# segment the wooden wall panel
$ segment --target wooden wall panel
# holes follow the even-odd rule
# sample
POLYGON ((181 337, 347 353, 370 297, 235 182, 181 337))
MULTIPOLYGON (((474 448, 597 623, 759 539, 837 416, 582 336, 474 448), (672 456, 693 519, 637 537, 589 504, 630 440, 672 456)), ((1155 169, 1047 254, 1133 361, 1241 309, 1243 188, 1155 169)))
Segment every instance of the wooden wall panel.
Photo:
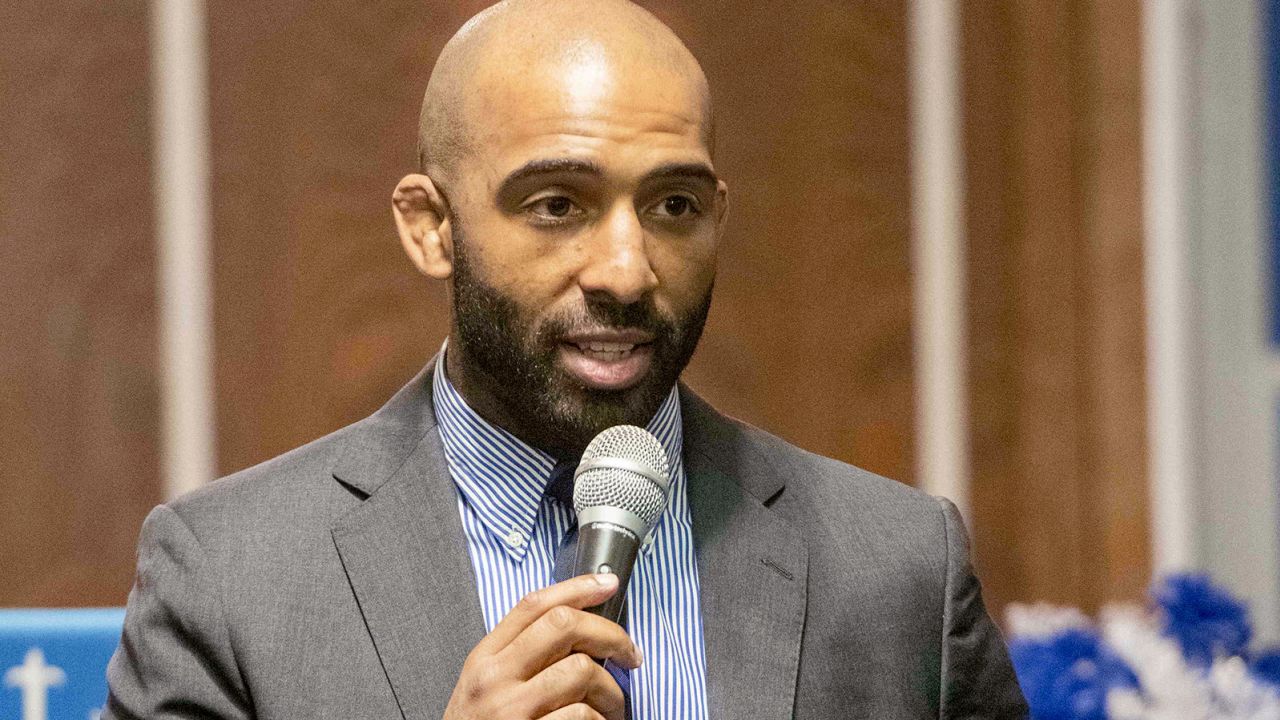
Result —
POLYGON ((297 2, 219 3, 209 9, 210 40, 216 381, 220 468, 225 473, 265 459, 356 420, 376 409, 435 352, 448 329, 443 288, 423 281, 402 253, 391 220, 390 195, 401 175, 414 170, 418 105, 434 56, 451 34, 485 2, 297 2))
POLYGON ((997 607, 1010 600, 1048 600, 1094 609, 1107 600, 1138 598, 1148 579, 1141 238, 1141 33, 1139 0, 1029 0, 1015 3, 966 2, 963 23, 964 96, 969 250, 973 479, 973 517, 977 551, 990 596, 997 607))
MULTIPOLYGON (((364 2, 220 3, 210 8, 220 469, 227 472, 261 460, 359 418, 374 409, 436 350, 447 326, 442 292, 417 276, 399 250, 388 210, 389 193, 403 172, 411 170, 418 103, 433 60, 443 42, 483 3, 364 2)), ((680 33, 707 68, 720 111, 718 167, 731 184, 731 216, 710 326, 688 378, 722 408, 814 449, 902 479, 910 479, 912 403, 910 348, 905 7, 900 1, 857 3, 809 1, 778 6, 718 1, 645 3, 680 33)))
POLYGON ((133 577, 135 540, 144 514, 159 498, 157 381, 149 130, 147 3, 140 0, 106 3, 71 0, 53 3, 19 2, 0 11, 0 271, 0 427, 0 523, 4 548, 0 555, 0 605, 122 605, 133 577))

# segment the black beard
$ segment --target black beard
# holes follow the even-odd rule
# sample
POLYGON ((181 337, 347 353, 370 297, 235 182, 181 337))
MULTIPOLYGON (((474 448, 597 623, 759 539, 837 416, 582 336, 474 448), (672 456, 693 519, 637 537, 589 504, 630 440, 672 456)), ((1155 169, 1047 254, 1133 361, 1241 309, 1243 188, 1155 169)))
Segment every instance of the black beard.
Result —
POLYGON ((458 348, 469 364, 467 371, 519 426, 505 428, 521 438, 556 455, 569 456, 581 451, 600 430, 623 423, 644 427, 658 409, 694 353, 710 309, 711 287, 697 307, 677 318, 658 311, 651 296, 627 305, 602 298, 588 299, 585 305, 547 318, 537 325, 522 313, 517 302, 480 278, 468 258, 462 229, 453 219, 453 346, 458 348), (605 391, 586 387, 557 365, 561 338, 581 329, 642 329, 653 336, 651 369, 638 385, 623 390, 605 391))

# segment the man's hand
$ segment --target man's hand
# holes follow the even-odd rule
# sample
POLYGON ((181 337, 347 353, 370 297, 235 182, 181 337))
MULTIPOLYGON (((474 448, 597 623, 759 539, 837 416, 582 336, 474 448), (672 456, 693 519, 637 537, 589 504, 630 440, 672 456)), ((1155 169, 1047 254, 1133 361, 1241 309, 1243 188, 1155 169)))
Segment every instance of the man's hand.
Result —
POLYGON ((594 658, 611 659, 623 668, 634 669, 642 663, 641 651, 618 624, 582 610, 604 602, 618 590, 618 578, 611 574, 580 576, 526 595, 494 629, 476 645, 467 658, 445 713, 445 720, 484 720, 545 718, 549 720, 623 719, 624 699, 618 684, 594 658))

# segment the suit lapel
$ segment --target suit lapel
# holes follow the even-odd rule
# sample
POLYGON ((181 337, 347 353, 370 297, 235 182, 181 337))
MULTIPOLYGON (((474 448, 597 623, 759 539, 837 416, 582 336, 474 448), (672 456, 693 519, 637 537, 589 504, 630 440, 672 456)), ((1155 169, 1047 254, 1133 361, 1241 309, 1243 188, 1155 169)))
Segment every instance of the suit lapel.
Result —
POLYGON ((686 465, 697 555, 706 656, 709 711, 712 718, 748 717, 775 720, 793 716, 800 648, 806 610, 807 550, 798 529, 765 505, 783 491, 784 481, 760 450, 748 444, 741 431, 682 387, 684 402, 686 465))
POLYGON ((332 536, 383 667, 405 719, 441 717, 466 656, 485 633, 472 569, 456 505, 456 491, 450 480, 430 401, 430 367, 368 422, 371 426, 351 444, 353 448, 334 476, 368 498, 332 527, 332 536))

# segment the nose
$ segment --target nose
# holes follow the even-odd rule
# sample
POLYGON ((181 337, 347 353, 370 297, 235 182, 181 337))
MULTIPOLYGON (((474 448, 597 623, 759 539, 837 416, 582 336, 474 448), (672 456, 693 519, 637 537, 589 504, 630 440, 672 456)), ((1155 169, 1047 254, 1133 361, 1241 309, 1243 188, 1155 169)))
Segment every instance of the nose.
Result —
POLYGON ((644 229, 633 207, 628 203, 618 203, 596 227, 596 231, 589 241, 586 262, 578 276, 578 284, 586 296, 608 296, 618 303, 630 304, 641 300, 657 286, 658 279, 651 266, 644 229))

